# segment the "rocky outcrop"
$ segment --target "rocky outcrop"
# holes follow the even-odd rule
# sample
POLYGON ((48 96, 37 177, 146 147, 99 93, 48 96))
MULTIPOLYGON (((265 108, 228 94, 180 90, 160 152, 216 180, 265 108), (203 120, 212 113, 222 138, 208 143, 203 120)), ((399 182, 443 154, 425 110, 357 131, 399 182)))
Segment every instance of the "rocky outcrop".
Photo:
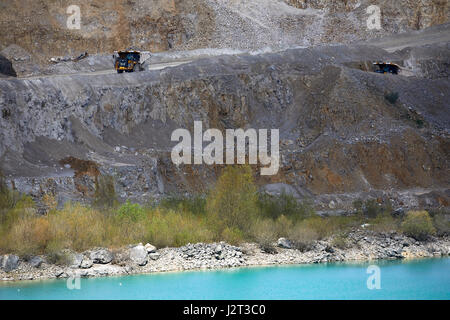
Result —
POLYGON ((220 166, 175 166, 170 159, 171 148, 175 143, 170 141, 171 133, 178 128, 192 129, 194 120, 201 120, 204 128, 279 128, 281 161, 278 175, 257 178, 258 184, 269 191, 287 185, 291 193, 301 198, 313 198, 318 211, 352 211, 355 199, 374 199, 381 203, 390 203, 395 207, 448 207, 448 164, 447 159, 449 119, 448 115, 449 83, 445 78, 435 79, 382 75, 347 66, 357 60, 400 60, 403 55, 365 46, 334 46, 290 50, 278 53, 218 57, 205 59, 160 71, 141 72, 137 74, 77 75, 31 79, 0 80, 0 104, 5 116, 0 118, 0 151, 3 171, 9 186, 39 199, 46 193, 56 197, 60 205, 69 199, 88 200, 95 194, 96 180, 99 176, 113 176, 115 190, 120 198, 143 202, 150 196, 158 198, 172 192, 187 193, 202 193, 209 189, 220 172, 220 166))
POLYGON ((148 253, 146 248, 142 245, 138 245, 133 247, 131 247, 129 255, 131 260, 140 266, 143 266, 147 264, 148 258, 148 253))
MULTIPOLYGON (((287 3, 298 8, 305 9, 309 8, 329 11, 328 19, 329 21, 327 27, 331 28, 338 17, 344 15, 357 17, 365 11, 368 6, 373 5, 379 6, 383 15, 382 23, 382 27, 392 32, 396 32, 407 29, 420 29, 435 25, 444 23, 448 21, 448 14, 450 9, 447 1, 441 0, 436 0, 432 1, 426 0, 408 0, 400 1, 378 0, 351 0, 339 1, 317 0, 283 0, 287 3)), ((347 26, 350 25, 345 22, 340 22, 347 26)))
POLYGON ((84 259, 84 256, 81 254, 72 254, 71 257, 71 267, 75 268, 79 268, 82 263, 84 259))
POLYGON ((31 258, 29 262, 31 266, 35 268, 39 268, 45 260, 41 257, 39 256, 35 256, 31 258))
POLYGON ((19 266, 20 261, 18 256, 14 255, 3 255, 5 256, 0 256, 0 269, 6 272, 10 272, 18 268, 19 266))
POLYGON ((89 256, 93 263, 103 264, 107 264, 111 262, 113 258, 113 255, 111 251, 107 249, 96 249, 92 251, 91 251, 89 256))
POLYGON ((265 265, 297 264, 354 261, 372 261, 382 259, 408 259, 436 257, 446 257, 450 255, 450 241, 447 237, 439 238, 432 237, 426 241, 420 242, 396 232, 378 233, 362 229, 352 231, 345 240, 345 245, 332 238, 312 242, 308 248, 302 251, 293 248, 277 247, 274 252, 267 253, 258 245, 254 243, 246 243, 239 246, 233 246, 224 242, 208 244, 204 243, 190 244, 177 248, 164 248, 148 254, 144 246, 140 245, 119 249, 114 252, 114 258, 110 263, 102 264, 93 263, 90 259, 84 259, 79 268, 56 266, 48 263, 44 260, 38 270, 29 262, 25 261, 15 265, 15 269, 0 270, 0 280, 23 280, 77 277, 91 277, 172 271, 217 269, 233 267, 265 265))
POLYGON ((279 238, 277 242, 278 247, 287 249, 291 249, 293 246, 290 240, 283 237, 281 238, 279 238))

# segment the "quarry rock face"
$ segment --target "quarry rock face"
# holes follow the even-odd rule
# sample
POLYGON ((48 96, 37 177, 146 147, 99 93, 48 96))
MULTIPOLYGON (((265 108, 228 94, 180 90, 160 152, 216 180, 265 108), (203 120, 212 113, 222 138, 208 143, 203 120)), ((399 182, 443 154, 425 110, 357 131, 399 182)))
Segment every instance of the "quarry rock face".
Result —
POLYGON ((224 56, 199 60, 172 68, 123 75, 113 74, 76 75, 0 80, 0 103, 3 115, 0 119, 0 149, 3 173, 9 186, 38 198, 46 194, 54 195, 61 204, 68 199, 92 199, 100 177, 112 176, 115 189, 120 198, 145 202, 150 197, 159 197, 172 192, 203 193, 210 187, 220 173, 221 166, 195 165, 174 166, 169 155, 176 142, 170 142, 171 133, 178 128, 193 130, 194 120, 201 120, 205 129, 249 128, 280 129, 280 169, 275 176, 262 177, 255 171, 258 185, 289 185, 293 195, 314 199, 317 208, 325 210, 347 210, 357 198, 374 198, 381 202, 390 201, 396 206, 448 206, 448 174, 449 78, 409 77, 377 74, 360 67, 361 61, 402 60, 402 55, 367 46, 328 46, 254 55, 224 56))
MULTIPOLYGON (((389 28, 391 32, 404 31, 408 29, 422 29, 430 26, 447 22, 449 9, 448 2, 441 0, 430 1, 426 0, 411 0, 397 1, 381 0, 369 1, 353 0, 339 1, 317 0, 283 0, 290 5, 302 9, 308 8, 322 10, 328 10, 331 14, 344 13, 348 14, 353 12, 357 15, 360 10, 364 10, 370 5, 376 5, 381 8, 385 19, 382 27, 389 28), (392 23, 395 18, 397 21, 395 27, 392 23), (393 30, 394 27, 398 30, 393 30)), ((330 20, 329 26, 336 22, 330 20)))
POLYGON ((12 62, 18 74, 36 72, 49 63, 51 58, 77 55, 84 52, 91 54, 105 53, 109 55, 116 50, 132 47, 154 52, 206 48, 227 48, 256 50, 269 47, 280 48, 362 40, 410 30, 416 30, 448 22, 449 12, 448 0, 403 0, 399 1, 381 0, 351 0, 347 1, 303 0, 248 0, 228 1, 206 0, 138 0, 134 1, 122 0, 105 1, 95 0, 85 0, 77 1, 80 11, 80 29, 67 28, 68 17, 67 8, 74 3, 67 1, 45 1, 7 0, 2 2, 0 13, 0 50, 12 62), (367 29, 367 8, 371 5, 378 5, 382 11, 382 28, 378 30, 367 29), (37 66, 24 68, 24 64, 33 63, 37 66), (21 59, 16 60, 19 50, 21 59))

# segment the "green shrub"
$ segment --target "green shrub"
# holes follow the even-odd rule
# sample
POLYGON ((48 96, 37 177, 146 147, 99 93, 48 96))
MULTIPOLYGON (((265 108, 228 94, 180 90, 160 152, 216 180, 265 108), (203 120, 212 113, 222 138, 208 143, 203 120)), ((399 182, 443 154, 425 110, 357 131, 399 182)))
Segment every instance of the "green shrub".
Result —
POLYGON ((347 235, 341 234, 334 237, 333 238, 331 242, 331 245, 334 247, 341 249, 345 249, 349 247, 349 245, 348 240, 346 236, 347 235))
POLYGON ((252 223, 255 219, 258 213, 257 196, 257 189, 253 179, 252 173, 249 166, 229 166, 224 169, 223 173, 219 178, 214 188, 210 193, 207 199, 207 212, 212 218, 211 220, 220 233, 227 227, 232 229, 237 228, 244 232, 248 232, 252 223))
POLYGON ((439 236, 446 236, 450 235, 450 215, 444 212, 435 212, 432 217, 433 221, 433 224, 436 230, 436 234, 439 236))
POLYGON ((149 214, 146 223, 147 230, 146 231, 145 241, 152 243, 158 247, 175 246, 181 246, 188 243, 205 242, 210 242, 214 239, 213 234, 207 227, 207 225, 204 220, 193 214, 179 213, 172 210, 166 210, 156 209, 149 214))
POLYGON ((290 218, 291 220, 296 221, 312 216, 314 213, 312 206, 306 201, 301 202, 297 200, 294 196, 283 193, 279 195, 271 195, 264 193, 259 195, 258 202, 258 206, 261 213, 264 217, 270 218, 275 220, 282 215, 290 218))
POLYGON ((118 212, 118 217, 124 219, 130 220, 135 222, 145 217, 145 213, 144 209, 140 205, 136 203, 131 203, 128 199, 124 204, 119 207, 118 212))
POLYGON ((375 199, 369 199, 365 201, 358 199, 353 202, 353 206, 355 209, 357 214, 366 216, 366 217, 370 218, 374 218, 381 214, 389 213, 392 211, 392 207, 390 203, 383 205, 380 203, 375 199))
POLYGON ((329 233, 333 234, 340 233, 345 233, 353 229, 357 228, 363 223, 364 219, 364 218, 359 215, 349 215, 347 216, 333 216, 324 218, 325 224, 329 224, 329 233))
POLYGON ((204 197, 197 195, 190 197, 175 195, 170 195, 162 200, 160 203, 161 208, 174 210, 185 211, 195 214, 204 215, 206 212, 206 200, 204 197))
POLYGON ((402 224, 402 229, 405 234, 418 240, 425 240, 431 235, 436 234, 436 229, 434 228, 432 220, 427 211, 409 211, 407 214, 405 219, 402 224))
POLYGON ((0 227, 7 229, 11 227, 13 223, 14 223, 21 217, 26 216, 30 216, 30 213, 35 213, 35 206, 34 202, 31 197, 21 195, 20 198, 14 201, 15 202, 12 208, 2 210, 2 214, 0 216, 0 227))
POLYGON ((71 255, 66 251, 61 248, 59 244, 55 242, 51 242, 48 247, 47 250, 46 254, 47 262, 58 265, 63 266, 67 266, 71 264, 72 263, 71 259, 71 255))
POLYGON ((274 227, 273 228, 275 231, 275 233, 278 238, 283 237, 287 237, 289 232, 293 226, 294 224, 292 220, 283 215, 282 215, 278 217, 274 223, 274 227))

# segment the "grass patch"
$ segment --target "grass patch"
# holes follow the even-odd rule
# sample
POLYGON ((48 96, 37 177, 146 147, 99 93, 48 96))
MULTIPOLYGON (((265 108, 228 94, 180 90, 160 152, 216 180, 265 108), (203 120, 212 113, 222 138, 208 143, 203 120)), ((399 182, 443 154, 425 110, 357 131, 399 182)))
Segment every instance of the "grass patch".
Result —
POLYGON ((383 233, 387 233, 392 231, 397 232, 401 230, 400 225, 401 221, 391 216, 389 213, 385 212, 385 213, 381 214, 374 218, 369 220, 368 222, 370 226, 370 229, 376 232, 383 233))

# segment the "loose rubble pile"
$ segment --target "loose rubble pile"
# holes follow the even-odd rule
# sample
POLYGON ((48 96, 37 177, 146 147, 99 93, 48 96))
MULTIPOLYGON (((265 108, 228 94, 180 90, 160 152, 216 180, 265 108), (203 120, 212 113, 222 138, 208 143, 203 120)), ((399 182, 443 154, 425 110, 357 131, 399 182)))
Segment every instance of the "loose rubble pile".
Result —
POLYGON ((242 265, 245 261, 242 251, 239 247, 229 245, 223 242, 216 244, 205 244, 201 243, 195 244, 189 244, 178 249, 178 251, 184 259, 190 262, 202 261, 202 265, 208 268, 215 267, 234 267, 242 265))
POLYGON ((420 242, 406 236, 395 233, 376 233, 365 230, 358 230, 349 234, 344 244, 336 245, 333 238, 314 242, 307 251, 302 251, 295 249, 293 243, 287 239, 281 238, 274 244, 276 248, 275 253, 265 253, 256 243, 246 243, 238 247, 223 242, 206 244, 207 243, 188 244, 178 248, 164 248, 158 249, 150 244, 143 245, 142 243, 115 250, 103 248, 96 248, 82 253, 66 252, 70 262, 63 266, 49 263, 47 257, 41 256, 32 257, 26 261, 15 255, 8 255, 0 256, 0 280, 5 281, 81 277, 91 277, 173 271, 219 269, 234 267, 266 265, 321 263, 344 261, 368 261, 380 259, 406 259, 448 256, 450 252, 450 241, 449 237, 439 238, 431 238, 425 242, 420 242))

